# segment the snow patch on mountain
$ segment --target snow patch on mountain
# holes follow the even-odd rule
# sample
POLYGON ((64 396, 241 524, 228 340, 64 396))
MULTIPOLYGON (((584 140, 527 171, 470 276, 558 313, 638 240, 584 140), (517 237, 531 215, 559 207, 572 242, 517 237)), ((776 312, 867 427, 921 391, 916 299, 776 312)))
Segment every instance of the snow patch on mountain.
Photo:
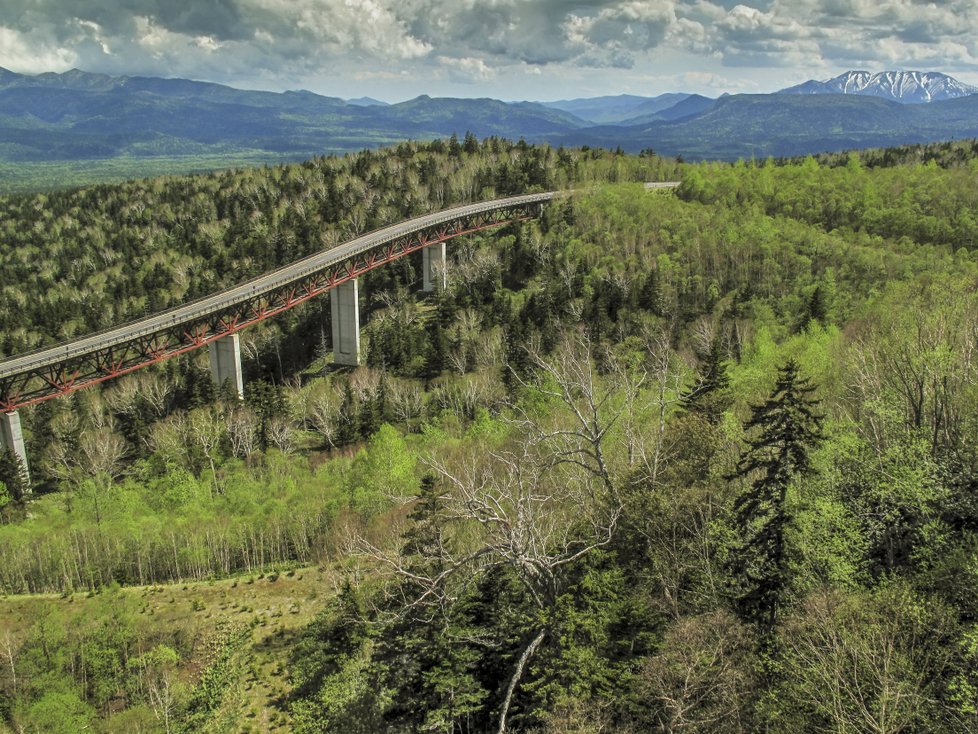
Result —
POLYGON ((940 72, 898 71, 869 72, 865 71, 848 71, 834 78, 824 81, 811 80, 779 91, 784 94, 854 94, 880 97, 904 103, 925 103, 953 99, 978 93, 978 88, 968 85, 940 72))

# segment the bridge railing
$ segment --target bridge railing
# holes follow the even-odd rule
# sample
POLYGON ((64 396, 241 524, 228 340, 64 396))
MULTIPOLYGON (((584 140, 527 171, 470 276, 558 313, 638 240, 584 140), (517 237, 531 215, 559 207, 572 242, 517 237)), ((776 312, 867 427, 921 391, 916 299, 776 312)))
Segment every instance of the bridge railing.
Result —
POLYGON ((545 192, 459 206, 396 224, 383 227, 326 250, 311 255, 223 290, 165 310, 88 334, 57 345, 43 347, 0 361, 0 378, 42 368, 53 363, 108 349, 123 342, 149 336, 184 323, 194 322, 225 309, 292 284, 379 247, 421 230, 452 222, 464 217, 553 200, 556 192, 545 192))

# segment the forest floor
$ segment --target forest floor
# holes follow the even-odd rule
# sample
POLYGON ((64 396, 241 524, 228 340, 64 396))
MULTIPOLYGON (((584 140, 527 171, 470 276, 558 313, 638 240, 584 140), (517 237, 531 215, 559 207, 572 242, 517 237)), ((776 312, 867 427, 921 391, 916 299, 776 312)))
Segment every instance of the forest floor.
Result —
MULTIPOLYGON (((191 650, 180 660, 180 673, 187 685, 193 685, 200 676, 217 629, 225 625, 251 625, 250 639, 234 654, 232 681, 207 730, 235 732, 286 732, 291 730, 287 709, 288 675, 288 651, 296 636, 335 591, 335 575, 328 569, 309 567, 283 573, 254 574, 212 581, 121 588, 119 592, 135 600, 138 607, 135 624, 146 624, 152 631, 152 637, 182 641, 181 647, 191 650)), ((66 596, 41 594, 0 596, 0 630, 8 631, 14 639, 23 639, 42 612, 58 606, 72 615, 84 615, 86 605, 95 604, 99 594, 76 593, 66 596)))

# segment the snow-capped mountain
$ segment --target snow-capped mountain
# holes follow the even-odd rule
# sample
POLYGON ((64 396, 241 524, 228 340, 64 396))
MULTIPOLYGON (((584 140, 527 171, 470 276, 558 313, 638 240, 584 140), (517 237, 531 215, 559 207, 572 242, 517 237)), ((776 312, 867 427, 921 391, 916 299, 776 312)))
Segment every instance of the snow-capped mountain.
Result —
POLYGON ((881 97, 904 103, 924 103, 952 99, 978 93, 978 87, 967 85, 951 77, 938 72, 904 71, 887 71, 874 73, 865 71, 849 71, 826 81, 811 80, 799 85, 780 90, 782 94, 854 94, 881 97))

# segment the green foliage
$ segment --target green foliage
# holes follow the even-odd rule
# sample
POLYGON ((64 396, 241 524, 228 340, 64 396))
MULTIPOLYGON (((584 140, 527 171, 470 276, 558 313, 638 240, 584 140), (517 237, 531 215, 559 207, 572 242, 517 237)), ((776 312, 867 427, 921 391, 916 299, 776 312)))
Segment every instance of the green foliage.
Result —
POLYGON ((567 707, 576 701, 612 710, 621 706, 632 680, 635 637, 642 632, 642 626, 627 594, 627 581, 622 569, 609 562, 610 558, 593 557, 568 587, 548 616, 548 625, 552 639, 543 649, 533 664, 534 679, 527 687, 527 706, 538 720, 545 721, 550 713, 567 707))
POLYGON ((24 468, 19 458, 12 450, 2 449, 0 453, 0 484, 4 488, 0 496, 6 497, 6 501, 0 502, 0 508, 11 500, 21 498, 30 489, 25 479, 24 468))
POLYGON ((96 711, 82 699, 69 683, 63 681, 60 686, 54 685, 26 707, 21 713, 15 713, 15 718, 23 731, 33 734, 72 734, 89 728, 96 711))
MULTIPOLYGON (((185 725, 189 731, 200 729, 221 704, 231 684, 237 677, 236 655, 250 635, 250 627, 239 624, 229 624, 218 630, 218 635, 213 643, 212 659, 204 670, 189 699, 185 725)), ((165 658, 165 650, 157 656, 165 658)))
POLYGON ((740 541, 734 550, 730 564, 735 583, 735 605, 743 619, 761 624, 770 632, 774 627, 790 580, 786 532, 792 521, 788 513, 787 495, 790 486, 811 474, 812 469, 809 452, 822 439, 821 428, 822 416, 815 412, 819 402, 811 396, 816 388, 799 376, 797 364, 790 359, 779 371, 774 389, 765 403, 753 407, 751 419, 744 425, 748 429, 760 428, 759 434, 749 445, 738 463, 735 477, 751 479, 750 488, 744 491, 735 502, 733 519, 740 541))
POLYGON ((814 594, 786 624, 781 642, 786 650, 777 690, 780 725, 790 729, 799 726, 837 730, 859 730, 870 720, 878 730, 963 731, 968 727, 954 712, 937 683, 947 672, 955 655, 955 623, 945 607, 900 583, 892 583, 872 592, 843 596, 831 591, 814 594))
MULTIPOLYGON (((323 370, 325 309, 313 308, 253 333, 246 404, 214 393, 204 364, 187 358, 113 387, 24 411, 37 473, 54 490, 8 507, 0 531, 0 581, 5 591, 62 591, 250 572, 257 588, 259 569, 298 562, 335 563, 350 579, 336 594, 324 588, 321 614, 297 639, 278 641, 289 660, 291 727, 306 732, 493 731, 520 657, 530 653, 508 710, 513 731, 862 731, 870 720, 903 731, 970 731, 975 729, 975 621, 978 617, 978 394, 974 377, 978 266, 968 243, 974 169, 952 148, 931 151, 942 166, 882 166, 886 156, 687 167, 681 197, 632 184, 600 185, 548 207, 540 221, 455 242, 453 278, 435 298, 414 301, 417 263, 408 258, 364 276, 368 364, 355 370, 323 370), (589 339, 588 368, 600 387, 619 385, 601 410, 617 411, 603 453, 615 492, 598 491, 574 469, 576 418, 550 394, 558 379, 535 375, 535 360, 566 358, 557 348, 567 334, 589 339), (580 546, 582 526, 619 511, 610 542, 562 565, 540 563, 580 546), (125 453, 112 470, 86 463, 84 445, 123 434, 125 453), (520 470, 548 455, 552 461, 521 486, 505 457, 526 447, 520 470), (458 473, 470 491, 465 504, 458 483, 424 476, 438 467, 458 473), (802 373, 820 387, 817 412, 802 373), (495 554, 504 546, 521 549, 503 564, 495 554), (346 559, 351 536, 361 553, 346 559)), ((14 288, 0 293, 4 349, 33 345, 217 287, 223 276, 238 278, 335 242, 351 233, 472 196, 556 182, 596 182, 675 170, 597 151, 551 149, 466 138, 287 167, 0 202, 10 221, 9 273, 32 281, 59 323, 35 322, 14 288), (111 297, 120 310, 106 316, 104 289, 137 272, 132 290, 111 297), (134 266, 101 279, 102 261, 123 258, 134 266)), ((148 691, 189 662, 183 642, 145 632, 105 590, 106 607, 83 624, 64 614, 40 615, 28 636, 12 641, 17 682, 0 666, 7 725, 21 727, 40 700, 107 730, 153 726, 148 691)), ((196 694, 175 687, 174 716, 215 726, 241 655, 218 645, 196 694)), ((586 389, 569 391, 577 407, 587 406, 586 389)), ((190 618, 206 627, 207 606, 190 618)))
POLYGON ((347 490, 351 507, 367 517, 375 515, 391 503, 411 497, 416 490, 417 483, 416 470, 418 457, 396 428, 385 423, 369 440, 366 447, 358 452, 349 471, 347 490))
POLYGON ((725 356, 722 352, 719 340, 714 339, 707 354, 700 367, 696 382, 685 391, 680 400, 681 408, 688 413, 699 414, 715 426, 721 421, 724 413, 729 407, 732 401, 729 391, 730 382, 725 363, 725 356))

